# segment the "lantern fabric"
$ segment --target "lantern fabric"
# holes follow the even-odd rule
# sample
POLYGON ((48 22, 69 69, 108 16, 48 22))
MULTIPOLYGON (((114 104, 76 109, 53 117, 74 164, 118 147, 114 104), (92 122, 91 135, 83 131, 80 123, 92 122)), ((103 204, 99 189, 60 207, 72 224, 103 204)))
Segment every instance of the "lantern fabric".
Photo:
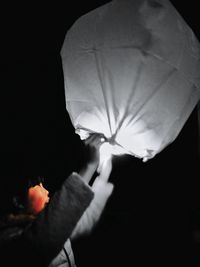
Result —
POLYGON ((154 157, 158 153, 175 140, 198 101, 200 97, 200 45, 193 32, 173 6, 168 0, 115 0, 92 11, 78 19, 67 32, 61 51, 65 87, 66 107, 76 131, 83 139, 93 132, 102 133, 114 144, 126 153, 147 160, 154 157))

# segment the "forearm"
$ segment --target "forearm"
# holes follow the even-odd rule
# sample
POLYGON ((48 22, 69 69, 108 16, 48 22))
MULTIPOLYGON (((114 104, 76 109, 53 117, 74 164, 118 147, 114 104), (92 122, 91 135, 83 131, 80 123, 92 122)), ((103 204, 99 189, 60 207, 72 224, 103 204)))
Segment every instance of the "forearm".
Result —
POLYGON ((94 198, 87 209, 86 209, 84 213, 78 222, 72 233, 71 238, 72 239, 76 239, 82 236, 90 234, 95 227, 99 220, 108 201, 113 191, 113 184, 109 183, 105 183, 100 180, 97 186, 97 182, 95 187, 93 187, 94 194, 95 192, 94 198))
POLYGON ((93 193, 90 189, 82 180, 77 174, 72 174, 64 183, 62 187, 53 197, 49 205, 45 209, 38 217, 34 223, 25 231, 24 235, 24 239, 32 244, 33 248, 40 252, 46 260, 46 262, 50 262, 61 250, 65 242, 70 236, 75 226, 87 207, 88 207, 93 197, 93 193))

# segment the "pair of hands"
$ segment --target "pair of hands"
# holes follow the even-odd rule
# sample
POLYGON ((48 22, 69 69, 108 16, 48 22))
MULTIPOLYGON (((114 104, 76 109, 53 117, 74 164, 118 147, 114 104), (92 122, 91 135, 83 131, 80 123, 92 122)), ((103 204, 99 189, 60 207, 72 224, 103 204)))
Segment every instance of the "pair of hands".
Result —
MULTIPOLYGON (((77 224, 72 234, 71 239, 75 239, 81 236, 90 234, 98 222, 102 214, 107 202, 111 195, 114 189, 114 185, 108 181, 112 170, 112 160, 110 159, 102 164, 100 171, 98 175, 91 186, 94 193, 94 197, 92 201, 89 206, 84 213, 77 224)), ((85 143, 87 147, 88 151, 88 163, 86 169, 81 173, 80 173, 85 182, 89 183, 91 179, 99 164, 100 155, 99 150, 100 147, 105 140, 103 136, 98 134, 94 134, 87 139, 86 139, 85 143)))

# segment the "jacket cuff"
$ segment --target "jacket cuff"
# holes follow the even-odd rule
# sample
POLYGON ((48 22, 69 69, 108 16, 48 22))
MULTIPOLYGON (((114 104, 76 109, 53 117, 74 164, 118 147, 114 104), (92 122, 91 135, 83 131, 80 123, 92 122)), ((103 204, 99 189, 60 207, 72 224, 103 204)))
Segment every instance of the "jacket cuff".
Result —
MULTIPOLYGON (((77 172, 73 172, 67 179, 65 182, 65 186, 71 190, 73 189, 77 195, 77 192, 81 191, 82 192, 81 195, 78 196, 83 199, 85 203, 84 203, 85 205, 84 206, 88 207, 90 203, 94 197, 94 193, 92 189, 83 179, 77 172)), ((83 202, 81 202, 82 203, 83 205, 83 202)))

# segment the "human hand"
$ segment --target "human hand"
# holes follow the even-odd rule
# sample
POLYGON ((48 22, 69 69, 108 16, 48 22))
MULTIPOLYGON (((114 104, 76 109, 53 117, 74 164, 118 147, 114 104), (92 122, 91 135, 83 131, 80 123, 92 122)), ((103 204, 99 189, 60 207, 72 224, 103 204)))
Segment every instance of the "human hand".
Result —
MULTIPOLYGON (((112 169, 112 160, 111 158, 106 161, 104 161, 99 174, 93 183, 92 188, 95 194, 95 196, 94 198, 102 199, 103 198, 107 200, 108 197, 112 194, 113 188, 114 187, 112 183, 108 182, 112 169)), ((100 201, 103 202, 105 201, 100 201)))
POLYGON ((95 180, 92 186, 92 189, 94 193, 94 197, 88 208, 86 210, 78 222, 71 236, 72 239, 76 239, 81 236, 90 234, 98 222, 109 199, 113 191, 114 187, 113 183, 108 182, 112 168, 112 161, 111 159, 103 163, 101 170, 101 171, 99 175, 95 180))
POLYGON ((104 136, 103 134, 93 133, 95 134, 91 134, 84 142, 86 146, 87 158, 87 164, 95 166, 97 169, 97 165, 98 167, 100 157, 99 150, 100 147, 105 140, 104 136))
POLYGON ((79 172, 79 173, 83 179, 86 183, 89 183, 95 172, 99 164, 99 162, 100 154, 99 149, 103 141, 104 143, 105 139, 102 134, 92 134, 84 141, 86 146, 86 161, 85 163, 79 172))

